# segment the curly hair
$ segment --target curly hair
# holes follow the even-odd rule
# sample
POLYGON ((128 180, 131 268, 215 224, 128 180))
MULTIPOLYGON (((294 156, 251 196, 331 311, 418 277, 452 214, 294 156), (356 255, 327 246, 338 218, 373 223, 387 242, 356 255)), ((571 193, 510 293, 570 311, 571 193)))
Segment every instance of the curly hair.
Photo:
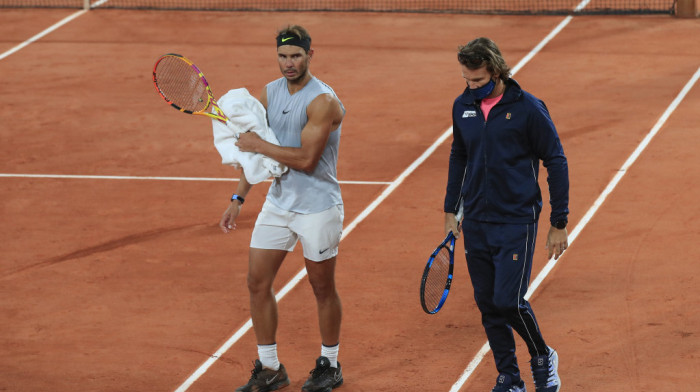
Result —
POLYGON ((511 77, 511 72, 510 68, 506 63, 498 47, 490 38, 481 37, 473 40, 463 46, 459 46, 458 51, 458 59, 459 63, 472 70, 478 69, 486 65, 488 71, 493 75, 498 74, 501 80, 506 81, 511 77))

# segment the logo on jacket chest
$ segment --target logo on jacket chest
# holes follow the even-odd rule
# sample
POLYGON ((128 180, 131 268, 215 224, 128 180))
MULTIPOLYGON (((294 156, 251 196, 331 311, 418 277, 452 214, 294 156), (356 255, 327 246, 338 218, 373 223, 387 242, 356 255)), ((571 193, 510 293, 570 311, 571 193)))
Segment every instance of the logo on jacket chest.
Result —
POLYGON ((476 117, 476 115, 477 115, 475 110, 465 110, 462 116, 462 118, 476 117))

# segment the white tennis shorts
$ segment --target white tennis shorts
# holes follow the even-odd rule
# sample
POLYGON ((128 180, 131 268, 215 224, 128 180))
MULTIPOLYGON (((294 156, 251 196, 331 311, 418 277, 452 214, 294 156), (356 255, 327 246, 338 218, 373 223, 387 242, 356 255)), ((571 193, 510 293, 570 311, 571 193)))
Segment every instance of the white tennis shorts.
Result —
POLYGON ((292 251, 298 241, 301 241, 304 258, 317 262, 329 259, 337 255, 342 231, 344 216, 344 210, 343 205, 337 205, 318 213, 304 214, 287 211, 279 208, 266 200, 256 221, 250 244, 251 248, 284 250, 292 251))

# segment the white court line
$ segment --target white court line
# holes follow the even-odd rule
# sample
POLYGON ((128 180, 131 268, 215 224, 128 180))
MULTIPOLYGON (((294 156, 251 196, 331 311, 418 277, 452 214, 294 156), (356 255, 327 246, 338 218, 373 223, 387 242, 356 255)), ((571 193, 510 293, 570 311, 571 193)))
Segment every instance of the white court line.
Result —
MULTIPOLYGON (((85 13, 90 9, 83 9, 72 14, 32 37, 18 45, 5 52, 0 55, 0 60, 1 60, 22 49, 32 43, 40 39, 62 26, 85 13)), ((90 8, 96 8, 107 2, 109 0, 101 0, 91 6, 90 8)))
MULTIPOLYGON (((700 77, 700 66, 662 115, 654 126, 633 152, 628 158, 590 208, 569 236, 569 244, 571 244, 592 218, 595 213, 605 200, 610 193, 611 193, 628 170, 641 154, 678 106, 695 84, 700 77)), ((551 259, 534 281, 527 293, 525 299, 529 298, 545 277, 558 261, 551 259)))
POLYGON ((81 10, 70 15, 46 29, 25 41, 0 55, 0 60, 1 60, 20 50, 25 47, 47 35, 65 24, 87 12, 87 10, 81 10))
POLYGON ((568 16, 561 22, 539 43, 523 58, 511 69, 511 73, 513 76, 526 64, 550 41, 574 18, 572 16, 568 16))
MULTIPOLYGON (((0 173, 0 178, 42 178, 65 179, 99 179, 122 180, 151 180, 174 181, 211 181, 230 182, 239 181, 239 178, 218 178, 196 177, 169 177, 147 176, 137 176, 81 175, 40 174, 24 174, 0 173)), ((391 182, 385 181, 339 181, 340 184, 359 185, 382 185, 391 184, 391 182)), ((265 180, 265 182, 271 182, 271 180, 265 180)))
MULTIPOLYGON (((369 205, 348 225, 344 229, 341 237, 341 241, 378 206, 419 166, 452 134, 452 127, 442 134, 421 156, 408 167, 369 205)), ((248 319, 244 324, 181 385, 176 390, 176 392, 184 392, 206 372, 215 362, 220 357, 248 331, 252 326, 252 320, 248 319)), ((275 296, 278 302, 306 276, 306 269, 302 268, 275 296)))

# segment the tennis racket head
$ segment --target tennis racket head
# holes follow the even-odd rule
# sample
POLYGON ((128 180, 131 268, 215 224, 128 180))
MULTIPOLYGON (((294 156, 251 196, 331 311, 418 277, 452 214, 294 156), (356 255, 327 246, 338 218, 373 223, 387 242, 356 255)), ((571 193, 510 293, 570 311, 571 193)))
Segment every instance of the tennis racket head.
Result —
POLYGON ((203 74, 193 62, 181 55, 173 53, 169 53, 160 57, 155 64, 153 72, 153 82, 159 94, 165 101, 178 110, 185 113, 205 115, 219 120, 225 123, 227 119, 216 103, 209 85, 203 74), (214 109, 214 113, 207 112, 209 108, 214 109))
POLYGON ((420 297, 421 305, 424 311, 429 314, 435 314, 442 308, 448 296, 451 285, 453 275, 455 238, 451 231, 444 240, 435 250, 430 256, 423 272, 420 289, 420 297))

